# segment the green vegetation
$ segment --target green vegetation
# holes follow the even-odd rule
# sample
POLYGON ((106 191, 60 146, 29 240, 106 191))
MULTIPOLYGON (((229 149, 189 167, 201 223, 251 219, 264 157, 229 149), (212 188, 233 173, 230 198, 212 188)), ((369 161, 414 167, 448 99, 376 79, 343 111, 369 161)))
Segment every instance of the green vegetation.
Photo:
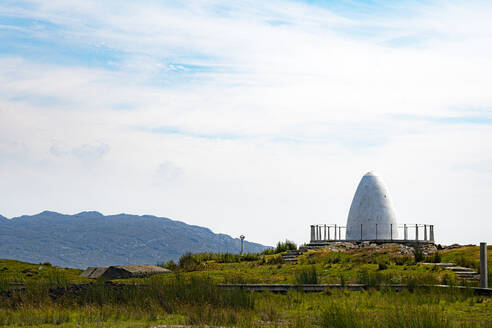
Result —
MULTIPOLYGON (((173 266, 176 273, 143 278, 116 281, 120 284, 90 283, 79 276, 80 270, 56 268, 47 264, 37 265, 13 261, 0 261, 0 279, 0 326, 51 327, 149 327, 161 324, 174 324, 202 326, 271 327, 486 327, 492 326, 492 298, 477 296, 469 289, 455 289, 415 288, 420 284, 457 284, 454 273, 440 268, 416 263, 414 256, 402 254, 395 248, 375 250, 368 247, 335 253, 325 249, 308 252, 300 256, 298 264, 283 263, 281 255, 268 253, 243 255, 203 253, 185 255, 176 263, 167 263, 166 266, 173 266), (365 291, 353 292, 343 289, 333 289, 320 293, 304 293, 292 291, 285 294, 249 293, 239 288, 227 289, 219 287, 217 283, 286 283, 303 284, 336 283, 342 284, 363 283, 372 287, 365 291), (408 284, 410 288, 397 292, 385 286, 399 283, 408 284), (74 283, 86 283, 74 287, 74 283)), ((458 262, 454 259, 477 263, 477 246, 440 251, 441 262, 458 262)))

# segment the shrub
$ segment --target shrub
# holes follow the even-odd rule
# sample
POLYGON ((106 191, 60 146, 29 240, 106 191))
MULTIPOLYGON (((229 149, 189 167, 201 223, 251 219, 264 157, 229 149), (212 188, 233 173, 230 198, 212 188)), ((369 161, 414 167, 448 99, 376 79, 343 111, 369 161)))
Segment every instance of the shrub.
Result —
POLYGON ((413 251, 414 258, 416 263, 421 262, 424 260, 424 254, 422 249, 418 247, 415 247, 413 251))
POLYGON ((319 279, 317 271, 315 266, 311 265, 310 267, 301 269, 297 272, 296 273, 296 284, 302 285, 303 284, 317 284, 319 283, 319 279))
POLYGON ((287 240, 284 242, 278 242, 276 248, 270 248, 263 250, 262 255, 269 255, 278 254, 287 251, 293 250, 297 250, 297 244, 292 241, 287 240))
POLYGON ((193 254, 189 253, 184 253, 180 258, 178 262, 178 265, 181 270, 189 272, 190 271, 194 271, 198 270, 200 263, 200 262, 193 254))

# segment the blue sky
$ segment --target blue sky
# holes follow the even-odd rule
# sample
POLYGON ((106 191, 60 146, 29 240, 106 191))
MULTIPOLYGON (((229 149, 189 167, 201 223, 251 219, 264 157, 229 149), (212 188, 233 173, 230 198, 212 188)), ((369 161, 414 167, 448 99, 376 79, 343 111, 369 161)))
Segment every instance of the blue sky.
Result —
POLYGON ((460 233, 445 221, 459 222, 466 216, 472 226, 481 224, 491 190, 492 146, 486 140, 492 139, 492 80, 492 5, 485 1, 227 1, 111 1, 8 1, 0 3, 0 178, 5 187, 0 193, 0 214, 10 217, 50 210, 72 213, 90 209, 108 213, 124 212, 167 216, 236 236, 242 234, 255 241, 271 244, 286 237, 304 243, 310 222, 344 223, 358 179, 368 170, 377 170, 387 181, 400 221, 425 221, 442 227, 442 240, 470 242, 491 237, 473 229, 460 233))

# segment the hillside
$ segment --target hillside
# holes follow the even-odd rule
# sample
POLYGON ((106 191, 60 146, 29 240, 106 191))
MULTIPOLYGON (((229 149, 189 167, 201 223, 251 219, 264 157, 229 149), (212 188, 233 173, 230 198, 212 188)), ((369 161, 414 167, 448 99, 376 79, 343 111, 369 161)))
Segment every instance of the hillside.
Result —
MULTIPOLYGON (((55 265, 67 267, 82 268, 89 266, 102 266, 124 264, 153 264, 179 258, 185 252, 230 252, 237 253, 240 249, 240 240, 224 234, 216 234, 207 228, 191 225, 169 219, 147 215, 142 216, 123 214, 105 216, 97 212, 84 212, 73 215, 67 215, 46 211, 36 215, 6 219, 0 216, 0 258, 13 259, 34 263, 49 262, 55 265)), ((245 241, 245 252, 259 252, 266 246, 245 241)))

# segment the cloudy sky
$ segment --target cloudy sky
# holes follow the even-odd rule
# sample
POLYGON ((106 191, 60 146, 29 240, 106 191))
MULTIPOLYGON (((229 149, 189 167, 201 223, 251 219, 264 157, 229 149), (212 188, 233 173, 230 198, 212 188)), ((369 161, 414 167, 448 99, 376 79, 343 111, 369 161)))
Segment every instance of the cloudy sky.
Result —
POLYGON ((492 1, 368 1, 299 0, 239 1, 201 0, 191 1, 1 0, 0 9, 0 214, 10 217, 50 210, 71 214, 86 210, 97 210, 105 214, 128 213, 164 216, 232 235, 245 234, 248 240, 269 244, 287 238, 300 243, 308 241, 310 223, 345 223, 352 198, 362 174, 373 169, 383 177, 390 191, 399 222, 436 224, 436 240, 443 243, 492 241, 492 1))

